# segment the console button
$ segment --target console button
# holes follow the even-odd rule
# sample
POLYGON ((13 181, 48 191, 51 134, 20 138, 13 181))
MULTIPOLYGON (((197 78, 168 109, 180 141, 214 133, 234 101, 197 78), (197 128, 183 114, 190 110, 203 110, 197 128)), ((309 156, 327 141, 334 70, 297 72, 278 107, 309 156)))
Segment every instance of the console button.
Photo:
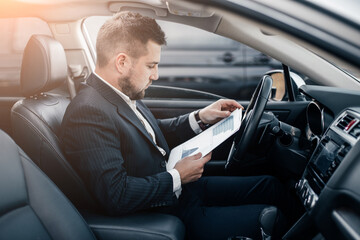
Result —
POLYGON ((302 198, 305 199, 308 197, 309 193, 309 189, 305 187, 305 188, 302 194, 302 198))
POLYGON ((313 200, 314 196, 313 198, 313 195, 310 194, 306 199, 306 202, 305 203, 307 207, 311 207, 313 200))
POLYGON ((317 200, 312 194, 307 200, 307 207, 311 209, 312 208, 315 206, 317 200))
POLYGON ((329 136, 324 136, 322 140, 322 141, 324 144, 328 143, 331 139, 329 136))
POLYGON ((335 169, 337 166, 337 164, 335 160, 333 162, 332 160, 331 167, 331 168, 335 169))
POLYGON ((301 192, 304 186, 305 182, 303 179, 301 179, 297 182, 299 183, 296 183, 295 188, 299 193, 301 192))
POLYGON ((345 157, 345 156, 347 152, 347 150, 343 144, 338 151, 337 154, 337 155, 341 157, 345 157))
POLYGON ((341 144, 341 146, 337 152, 337 156, 339 156, 343 158, 347 154, 351 147, 346 141, 342 146, 341 144))
POLYGON ((330 166, 326 173, 326 177, 325 175, 324 180, 328 180, 334 171, 333 170, 330 166))

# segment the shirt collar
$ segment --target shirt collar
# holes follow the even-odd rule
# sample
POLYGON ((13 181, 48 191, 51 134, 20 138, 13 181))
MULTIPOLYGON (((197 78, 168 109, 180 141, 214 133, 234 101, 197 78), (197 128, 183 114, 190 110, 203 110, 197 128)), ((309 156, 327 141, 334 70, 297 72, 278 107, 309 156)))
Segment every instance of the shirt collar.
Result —
POLYGON ((113 86, 110 84, 96 73, 97 72, 93 72, 95 76, 96 76, 102 81, 115 91, 126 103, 132 107, 136 107, 136 100, 132 100, 125 94, 118 89, 113 86))

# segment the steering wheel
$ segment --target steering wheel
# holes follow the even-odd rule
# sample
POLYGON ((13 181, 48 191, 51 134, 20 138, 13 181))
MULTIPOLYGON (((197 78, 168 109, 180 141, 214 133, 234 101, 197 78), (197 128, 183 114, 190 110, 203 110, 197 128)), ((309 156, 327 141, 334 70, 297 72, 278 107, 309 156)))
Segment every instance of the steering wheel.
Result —
POLYGON ((253 94, 248 107, 243 117, 242 123, 240 128, 235 137, 231 147, 225 167, 226 170, 229 170, 234 165, 241 162, 250 144, 254 139, 255 132, 257 128, 263 113, 269 97, 272 87, 272 79, 269 75, 264 75, 255 90, 253 94))

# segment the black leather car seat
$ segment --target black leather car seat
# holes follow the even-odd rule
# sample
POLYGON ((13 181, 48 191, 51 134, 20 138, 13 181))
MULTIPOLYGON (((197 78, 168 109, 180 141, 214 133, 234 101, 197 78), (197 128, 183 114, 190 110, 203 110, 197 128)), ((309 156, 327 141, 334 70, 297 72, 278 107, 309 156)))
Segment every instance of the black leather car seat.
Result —
POLYGON ((87 190, 83 182, 67 161, 63 153, 60 139, 57 137, 66 108, 70 102, 69 98, 63 95, 47 92, 64 84, 67 78, 67 66, 65 53, 61 44, 51 37, 40 35, 34 35, 30 39, 24 51, 21 73, 21 86, 25 99, 18 101, 12 108, 11 117, 14 140, 63 192, 71 201, 79 209, 84 213, 84 209, 88 210, 84 216, 98 238, 111 239, 183 239, 185 234, 185 228, 182 222, 176 216, 152 213, 141 213, 123 217, 108 217, 93 213, 97 208, 97 203, 87 190))
POLYGON ((82 181, 67 161, 62 151, 59 138, 57 137, 66 108, 70 102, 69 98, 60 94, 47 92, 64 84, 67 78, 67 65, 65 53, 61 44, 57 41, 48 36, 42 35, 34 35, 30 39, 25 49, 22 63, 20 80, 22 93, 25 99, 18 101, 13 107, 11 112, 12 132, 12 136, 15 141, 64 193, 70 199, 74 205, 84 208, 94 208, 96 205, 89 194, 86 190, 82 181))
POLYGON ((81 239, 95 239, 94 235, 85 221, 70 202, 48 178, 27 156, 15 143, 7 134, 0 130, 0 233, 0 239, 60 239, 72 239, 76 240, 81 239))

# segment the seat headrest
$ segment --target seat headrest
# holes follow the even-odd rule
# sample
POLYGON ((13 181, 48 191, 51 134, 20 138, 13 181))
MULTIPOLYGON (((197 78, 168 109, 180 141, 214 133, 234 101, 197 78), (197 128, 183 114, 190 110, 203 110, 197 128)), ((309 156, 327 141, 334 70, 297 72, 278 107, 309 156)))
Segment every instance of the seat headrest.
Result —
POLYGON ((44 35, 33 35, 29 40, 25 48, 22 63, 20 80, 22 92, 24 96, 30 96, 54 89, 64 83, 67 78, 67 63, 64 49, 60 43, 51 37, 44 35))

